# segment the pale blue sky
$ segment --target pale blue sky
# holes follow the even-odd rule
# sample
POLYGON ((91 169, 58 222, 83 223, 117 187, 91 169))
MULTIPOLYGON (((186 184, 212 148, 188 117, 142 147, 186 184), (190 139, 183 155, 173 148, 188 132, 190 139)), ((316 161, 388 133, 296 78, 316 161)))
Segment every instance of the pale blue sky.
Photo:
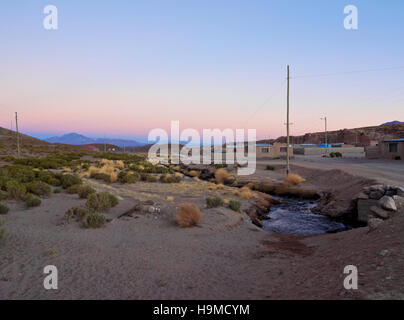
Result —
MULTIPOLYGON (((145 137, 151 128, 169 126, 171 120, 180 120, 181 128, 256 128, 260 138, 284 135, 285 107, 285 76, 287 63, 291 65, 291 76, 318 74, 404 66, 404 0, 379 1, 304 0, 216 0, 106 1, 66 0, 44 1, 2 0, 0 6, 1 75, 0 80, 0 126, 9 127, 14 110, 20 112, 22 131, 39 136, 46 136, 74 131, 92 136, 145 137), (343 28, 343 8, 349 4, 357 5, 359 12, 359 30, 349 32, 343 28), (59 12, 59 30, 45 31, 42 25, 44 5, 56 5, 59 12)), ((292 135, 322 130, 321 116, 328 115, 330 130, 379 124, 391 120, 404 120, 404 68, 335 76, 291 79, 291 119, 294 124, 292 135)))

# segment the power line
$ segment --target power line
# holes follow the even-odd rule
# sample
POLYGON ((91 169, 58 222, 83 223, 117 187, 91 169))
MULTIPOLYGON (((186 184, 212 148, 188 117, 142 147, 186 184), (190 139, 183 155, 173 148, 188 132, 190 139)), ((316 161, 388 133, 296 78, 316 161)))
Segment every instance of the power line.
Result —
POLYGON ((372 69, 356 70, 340 72, 331 73, 319 74, 303 75, 299 76, 291 77, 291 79, 310 78, 323 77, 334 76, 352 74, 364 73, 382 71, 395 70, 404 69, 404 66, 396 66, 398 67, 378 68, 372 69))

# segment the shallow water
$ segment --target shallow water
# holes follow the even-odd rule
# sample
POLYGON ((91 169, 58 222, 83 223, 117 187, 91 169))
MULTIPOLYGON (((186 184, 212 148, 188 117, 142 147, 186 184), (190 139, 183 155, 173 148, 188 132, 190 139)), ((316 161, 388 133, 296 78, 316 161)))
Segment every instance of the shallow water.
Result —
POLYGON ((284 203, 272 206, 268 215, 271 219, 263 221, 263 228, 264 230, 276 232, 281 234, 304 235, 312 235, 337 232, 351 229, 342 223, 335 221, 328 217, 312 213, 310 209, 317 205, 316 201, 284 198, 280 200, 284 203))

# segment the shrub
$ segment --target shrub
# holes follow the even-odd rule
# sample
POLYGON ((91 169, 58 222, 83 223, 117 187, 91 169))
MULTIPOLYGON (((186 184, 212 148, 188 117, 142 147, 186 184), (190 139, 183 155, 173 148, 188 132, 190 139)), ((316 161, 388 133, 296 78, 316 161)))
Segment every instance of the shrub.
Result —
POLYGON ((27 197, 26 202, 27 207, 31 208, 32 207, 37 207, 41 205, 41 199, 31 194, 30 193, 27 197))
POLYGON ((26 187, 22 184, 14 180, 9 180, 6 185, 6 189, 8 193, 8 197, 12 199, 18 200, 22 200, 25 198, 26 192, 26 187))
POLYGON ((81 186, 81 187, 78 191, 78 193, 79 197, 83 199, 87 199, 90 194, 95 193, 96 193, 96 190, 89 186, 81 186))
POLYGON ((215 179, 216 183, 221 184, 223 184, 227 178, 228 176, 228 171, 222 168, 217 170, 216 169, 215 175, 215 179))
POLYGON ((69 188, 71 186, 75 185, 82 184, 82 179, 78 176, 77 175, 65 174, 66 175, 62 175, 61 179, 62 183, 62 187, 65 189, 69 188))
POLYGON ((120 182, 125 184, 126 183, 128 184, 135 183, 141 178, 139 174, 137 173, 132 173, 125 171, 121 171, 118 175, 118 179, 120 182))
POLYGON ((275 169, 275 167, 271 165, 267 165, 266 168, 266 170, 269 170, 274 171, 275 169))
POLYGON ((91 193, 88 197, 86 204, 87 207, 94 212, 101 211, 101 212, 106 211, 113 207, 117 205, 119 201, 118 200, 115 196, 107 192, 102 192, 100 193, 91 193))
POLYGON ((66 191, 69 194, 77 194, 79 193, 81 188, 82 188, 82 185, 78 184, 74 185, 73 185, 67 188, 66 191))
POLYGON ((189 203, 184 203, 179 206, 175 219, 176 223, 181 227, 190 227, 198 224, 202 218, 202 214, 200 210, 194 205, 189 203))
POLYGON ((59 188, 55 188, 53 192, 56 194, 61 193, 61 189, 59 188))
POLYGON ((51 188, 47 183, 40 181, 34 181, 28 184, 27 185, 27 191, 38 196, 49 196, 51 192, 51 188))
POLYGON ((238 201, 234 200, 230 200, 229 204, 229 208, 234 211, 239 212, 241 208, 241 203, 238 201))
POLYGON ((201 172, 199 172, 195 170, 192 170, 188 172, 188 175, 192 177, 198 177, 200 173, 201 172))
MULTIPOLYGON (((5 231, 4 229, 0 229, 0 239, 2 239, 4 235, 5 231)), ((3 220, 0 220, 0 227, 3 227, 5 223, 3 220)))
POLYGON ((123 161, 121 160, 116 160, 115 165, 118 169, 124 169, 125 166, 123 161))
POLYGON ((240 195, 242 199, 247 200, 251 199, 253 196, 252 192, 251 191, 248 187, 244 186, 245 187, 241 188, 241 192, 240 195))
POLYGON ((102 214, 94 212, 92 212, 88 214, 83 218, 82 226, 85 228, 99 228, 103 226, 106 222, 106 217, 102 214))
POLYGON ((169 174, 165 174, 160 176, 160 181, 163 183, 179 183, 181 181, 182 177, 182 175, 180 174, 174 174, 176 175, 169 174))
POLYGON ((335 152, 335 156, 338 157, 342 157, 342 153, 338 152, 335 152))
POLYGON ((69 221, 73 218, 77 221, 81 221, 85 216, 91 213, 87 208, 79 207, 73 207, 71 208, 65 212, 65 218, 67 222, 71 222, 69 221))
POLYGON ((296 174, 288 174, 283 181, 283 184, 287 186, 291 186, 300 184, 301 183, 306 181, 305 179, 300 176, 296 174))
POLYGON ((151 175, 147 175, 146 178, 146 182, 148 182, 152 183, 157 182, 157 177, 151 175))
POLYGON ((214 197, 210 198, 207 198, 206 200, 207 208, 213 208, 218 207, 223 205, 224 203, 223 199, 219 197, 214 197))
POLYGON ((9 209, 5 204, 1 203, 0 204, 0 214, 7 214, 9 210, 9 209))
POLYGON ((61 185, 61 181, 59 179, 55 178, 51 178, 48 183, 53 186, 59 186, 61 185))

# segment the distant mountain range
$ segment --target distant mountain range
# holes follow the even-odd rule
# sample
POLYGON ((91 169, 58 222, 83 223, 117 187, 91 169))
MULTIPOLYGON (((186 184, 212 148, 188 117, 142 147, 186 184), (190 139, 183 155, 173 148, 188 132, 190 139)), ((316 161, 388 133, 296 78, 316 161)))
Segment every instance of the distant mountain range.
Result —
POLYGON ((401 122, 396 120, 394 121, 388 122, 381 124, 384 125, 391 125, 404 124, 404 122, 401 122))
POLYGON ((74 145, 100 144, 106 144, 115 145, 122 148, 125 147, 136 147, 145 145, 144 143, 134 140, 117 139, 111 138, 93 138, 87 137, 83 135, 75 133, 70 133, 60 136, 56 136, 49 138, 43 140, 51 143, 60 143, 74 145))

